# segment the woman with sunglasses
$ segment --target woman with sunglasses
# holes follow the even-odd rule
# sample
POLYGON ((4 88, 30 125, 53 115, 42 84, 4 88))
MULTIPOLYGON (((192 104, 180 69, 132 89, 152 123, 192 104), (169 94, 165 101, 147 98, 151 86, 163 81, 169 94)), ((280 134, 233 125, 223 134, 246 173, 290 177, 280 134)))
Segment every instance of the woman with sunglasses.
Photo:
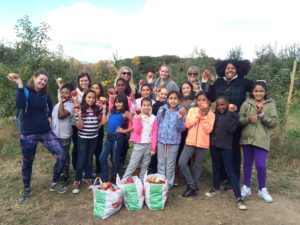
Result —
POLYGON ((122 78, 126 80, 128 84, 127 87, 126 93, 129 92, 134 98, 135 99, 140 98, 140 95, 137 88, 133 82, 133 72, 131 68, 127 66, 124 66, 119 69, 117 76, 115 80, 115 85, 116 87, 116 83, 119 78, 122 78))
POLYGON ((199 68, 196 66, 190 66, 187 71, 187 80, 192 83, 193 86, 193 90, 195 93, 196 94, 201 91, 205 91, 206 84, 209 79, 211 80, 211 83, 213 83, 215 79, 210 70, 208 69, 205 70, 202 74, 201 82, 199 76, 200 72, 199 68))

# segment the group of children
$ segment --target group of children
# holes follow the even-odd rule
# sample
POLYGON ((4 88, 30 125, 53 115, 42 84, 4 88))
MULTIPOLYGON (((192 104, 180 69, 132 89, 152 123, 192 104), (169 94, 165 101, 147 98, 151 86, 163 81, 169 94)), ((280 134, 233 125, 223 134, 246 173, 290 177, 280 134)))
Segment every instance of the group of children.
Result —
MULTIPOLYGON (((227 178, 233 189, 239 209, 246 209, 243 199, 251 194, 251 181, 252 166, 255 159, 257 171, 259 190, 259 196, 267 202, 273 201, 266 188, 266 161, 270 144, 270 130, 277 125, 277 115, 274 101, 267 98, 267 87, 265 82, 261 81, 255 82, 252 88, 250 98, 243 103, 238 114, 236 107, 230 103, 225 96, 218 96, 215 102, 215 112, 211 110, 211 102, 206 92, 200 91, 195 92, 191 83, 187 81, 182 84, 179 92, 175 91, 168 92, 167 88, 161 88, 153 93, 151 85, 147 84, 141 85, 140 92, 141 97, 136 99, 128 91, 126 79, 120 78, 116 81, 116 87, 109 95, 108 101, 103 96, 103 87, 99 84, 93 84, 91 88, 83 93, 81 103, 78 104, 79 94, 70 96, 73 90, 72 85, 66 84, 60 88, 59 102, 54 108, 52 115, 52 130, 60 139, 67 153, 70 146, 70 139, 72 132, 72 125, 75 121, 78 132, 77 148, 78 156, 73 193, 78 193, 84 175, 91 189, 93 174, 92 167, 94 153, 96 157, 97 172, 101 172, 101 178, 104 182, 109 181, 115 182, 116 176, 120 171, 122 164, 121 159, 125 144, 128 139, 134 144, 129 163, 123 177, 129 177, 140 167, 139 177, 142 180, 150 165, 151 170, 166 176, 169 188, 176 184, 176 171, 180 167, 180 172, 186 180, 187 188, 183 193, 183 197, 195 196, 198 190, 198 184, 205 156, 210 149, 213 175, 213 188, 205 194, 208 198, 220 193, 221 175, 221 164, 224 164, 227 178), (234 170, 232 160, 232 141, 234 132, 240 124, 243 128, 240 142, 244 155, 244 185, 240 189, 239 180, 234 170), (100 142, 102 146, 104 132, 103 128, 107 123, 107 130, 106 141, 101 152, 96 153, 100 142), (108 161, 110 155, 112 166, 112 172, 110 177, 108 161), (157 101, 153 101, 154 94, 158 97, 157 101)), ((68 154, 67 158, 65 178, 69 179, 68 170, 70 163, 68 154)))

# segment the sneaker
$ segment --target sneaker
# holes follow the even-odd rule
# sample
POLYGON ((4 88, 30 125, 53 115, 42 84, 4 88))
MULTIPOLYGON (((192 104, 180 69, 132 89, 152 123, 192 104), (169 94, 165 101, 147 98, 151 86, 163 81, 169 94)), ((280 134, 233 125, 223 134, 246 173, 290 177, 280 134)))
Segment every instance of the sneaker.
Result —
POLYGON ((22 204, 26 202, 27 202, 30 197, 30 195, 31 189, 29 188, 24 188, 21 192, 19 198, 19 203, 22 204))
POLYGON ((229 192, 233 192, 233 188, 232 188, 231 184, 226 183, 224 186, 224 191, 229 192))
POLYGON ((241 195, 243 199, 247 198, 248 197, 252 194, 251 189, 252 188, 250 188, 245 185, 244 184, 241 188, 241 195))
POLYGON ((236 201, 237 205, 240 210, 246 210, 247 208, 245 204, 243 199, 241 197, 236 199, 238 200, 236 201))
POLYGON ((55 192, 55 191, 59 193, 65 193, 67 190, 66 186, 62 183, 58 183, 60 182, 56 183, 52 183, 50 187, 50 191, 55 192))
POLYGON ((258 192, 258 196, 264 200, 265 202, 269 203, 273 202, 273 199, 269 193, 268 194, 267 188, 262 188, 261 191, 258 192))
POLYGON ((80 181, 75 181, 74 183, 74 187, 72 191, 73 194, 76 194, 80 192, 79 188, 80 186, 80 181))
POLYGON ((216 195, 220 194, 220 190, 212 189, 210 191, 205 193, 205 196, 210 197, 212 197, 216 195))
POLYGON ((93 186, 93 181, 95 180, 91 179, 87 179, 89 180, 86 180, 86 182, 88 185, 88 189, 91 190, 93 186))
POLYGON ((182 195, 184 197, 190 197, 198 195, 197 194, 197 192, 198 188, 193 188, 189 187, 182 195))

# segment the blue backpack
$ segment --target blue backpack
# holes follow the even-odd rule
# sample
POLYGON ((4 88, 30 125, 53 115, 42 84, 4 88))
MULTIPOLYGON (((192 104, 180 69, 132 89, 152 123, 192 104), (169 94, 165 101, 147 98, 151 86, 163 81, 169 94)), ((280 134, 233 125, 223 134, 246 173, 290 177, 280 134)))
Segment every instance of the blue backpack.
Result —
MULTIPOLYGON (((24 92, 26 103, 25 109, 24 110, 21 108, 17 108, 16 111, 15 122, 16 126, 20 132, 21 128, 21 119, 24 113, 25 114, 26 114, 28 110, 29 91, 25 86, 24 88, 24 92)), ((46 105, 46 114, 48 114, 49 110, 47 99, 47 96, 46 95, 42 97, 44 98, 46 105)))

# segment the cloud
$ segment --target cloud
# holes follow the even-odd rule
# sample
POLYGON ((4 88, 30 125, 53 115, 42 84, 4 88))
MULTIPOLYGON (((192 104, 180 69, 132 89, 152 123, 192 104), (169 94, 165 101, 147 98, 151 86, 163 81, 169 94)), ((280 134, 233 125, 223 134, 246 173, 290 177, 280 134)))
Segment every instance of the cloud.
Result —
POLYGON ((300 32, 297 28, 297 7, 291 7, 296 1, 291 0, 270 2, 258 0, 248 1, 248 5, 237 0, 220 1, 216 0, 207 1, 189 0, 146 0, 143 7, 140 11, 116 13, 118 12, 111 8, 98 7, 88 2, 80 2, 67 7, 62 7, 48 13, 45 21, 53 27, 50 35, 53 41, 52 48, 59 44, 63 44, 66 54, 84 61, 95 62, 101 59, 112 59, 112 53, 117 51, 119 56, 123 58, 139 55, 149 55, 154 56, 168 54, 178 55, 182 57, 189 56, 195 47, 204 48, 209 56, 224 58, 230 49, 237 46, 241 46, 246 58, 253 58, 256 48, 264 44, 274 44, 283 45, 292 44, 300 39, 300 32))

